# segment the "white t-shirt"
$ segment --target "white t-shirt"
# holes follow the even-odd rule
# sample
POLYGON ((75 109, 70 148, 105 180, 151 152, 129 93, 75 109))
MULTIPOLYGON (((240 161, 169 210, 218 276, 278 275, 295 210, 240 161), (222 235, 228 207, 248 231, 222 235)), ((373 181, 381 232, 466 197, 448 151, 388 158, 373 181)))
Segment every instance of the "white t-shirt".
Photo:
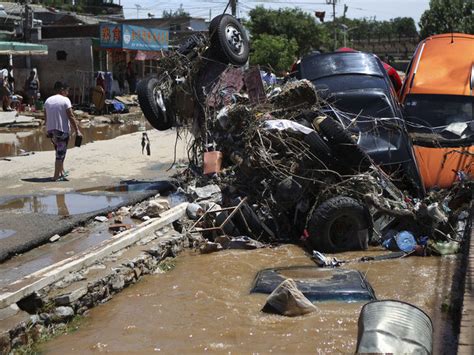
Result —
POLYGON ((70 131, 70 126, 68 117, 67 110, 72 107, 71 102, 69 98, 59 94, 47 98, 44 107, 46 113, 47 119, 46 125, 47 131, 53 130, 57 130, 62 132, 69 133, 70 131))

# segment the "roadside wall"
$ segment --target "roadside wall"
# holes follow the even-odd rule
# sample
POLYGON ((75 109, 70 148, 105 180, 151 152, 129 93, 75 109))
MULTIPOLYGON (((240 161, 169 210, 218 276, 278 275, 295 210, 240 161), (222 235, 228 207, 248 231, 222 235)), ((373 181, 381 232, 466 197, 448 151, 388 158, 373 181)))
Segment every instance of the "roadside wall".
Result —
POLYGON ((32 67, 37 67, 41 85, 41 94, 44 99, 54 94, 53 87, 55 82, 59 80, 64 81, 69 84, 71 88, 70 95, 78 94, 82 86, 77 71, 85 71, 89 72, 93 71, 92 38, 60 38, 56 39, 46 39, 39 42, 48 46, 48 56, 38 56, 32 58, 32 67))

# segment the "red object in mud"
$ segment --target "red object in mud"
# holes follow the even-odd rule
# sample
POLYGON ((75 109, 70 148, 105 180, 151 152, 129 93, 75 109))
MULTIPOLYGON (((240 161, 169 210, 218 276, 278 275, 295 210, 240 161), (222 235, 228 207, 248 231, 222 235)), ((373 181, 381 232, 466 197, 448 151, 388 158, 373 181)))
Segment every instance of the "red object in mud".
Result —
MULTIPOLYGON (((398 94, 402 86, 402 81, 399 75, 395 69, 387 63, 382 61, 381 61, 397 93, 398 94)), ((357 50, 347 47, 342 47, 338 49, 337 48, 336 52, 358 52, 357 50)))
POLYGON ((204 169, 204 174, 209 174, 218 173, 221 171, 221 167, 223 158, 222 152, 218 151, 214 151, 210 152, 205 152, 204 155, 204 164, 203 171, 204 169))

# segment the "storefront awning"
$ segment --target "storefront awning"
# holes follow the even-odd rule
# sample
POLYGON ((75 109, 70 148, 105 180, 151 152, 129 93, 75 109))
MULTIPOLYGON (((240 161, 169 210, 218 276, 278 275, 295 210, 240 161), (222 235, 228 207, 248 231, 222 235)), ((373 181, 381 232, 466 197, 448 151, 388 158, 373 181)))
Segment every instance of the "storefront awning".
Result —
POLYGON ((4 41, 0 41, 0 55, 48 55, 48 49, 47 45, 36 44, 30 43, 16 42, 4 41))
POLYGON ((121 49, 143 51, 168 51, 169 31, 165 30, 120 24, 101 24, 100 29, 100 47, 108 49, 121 49))

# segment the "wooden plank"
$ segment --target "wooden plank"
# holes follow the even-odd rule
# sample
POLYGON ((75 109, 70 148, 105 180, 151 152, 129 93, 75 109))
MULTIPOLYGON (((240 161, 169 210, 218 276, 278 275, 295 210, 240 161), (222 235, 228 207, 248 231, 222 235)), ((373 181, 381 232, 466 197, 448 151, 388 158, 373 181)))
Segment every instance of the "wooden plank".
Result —
POLYGON ((61 279, 70 273, 78 271, 93 264, 97 261, 136 242, 148 234, 177 220, 184 215, 188 204, 183 203, 163 213, 160 218, 147 221, 139 225, 137 229, 120 233, 92 248, 78 255, 71 257, 49 266, 14 282, 2 289, 2 294, 0 294, 0 308, 4 308, 41 289, 61 279))

